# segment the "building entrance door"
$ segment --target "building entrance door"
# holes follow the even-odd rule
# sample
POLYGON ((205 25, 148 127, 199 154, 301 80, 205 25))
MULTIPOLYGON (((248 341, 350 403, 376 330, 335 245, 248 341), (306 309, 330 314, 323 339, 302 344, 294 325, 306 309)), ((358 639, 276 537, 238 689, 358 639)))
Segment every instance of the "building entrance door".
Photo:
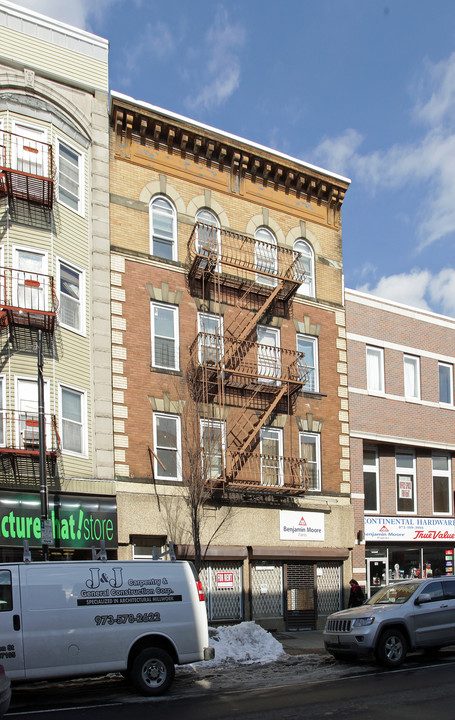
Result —
POLYGON ((316 604, 315 567, 313 564, 293 563, 289 563, 285 566, 286 608, 286 624, 288 630, 305 628, 312 629, 316 629, 316 604))
POLYGON ((382 587, 388 583, 387 562, 387 556, 382 557, 366 558, 367 580, 367 596, 370 597, 382 587))

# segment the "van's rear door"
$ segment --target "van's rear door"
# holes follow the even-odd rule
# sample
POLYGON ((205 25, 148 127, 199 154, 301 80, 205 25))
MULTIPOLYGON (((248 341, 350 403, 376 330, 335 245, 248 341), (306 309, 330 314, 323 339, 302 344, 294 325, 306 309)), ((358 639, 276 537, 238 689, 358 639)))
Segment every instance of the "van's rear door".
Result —
POLYGON ((19 568, 15 565, 0 566, 0 663, 4 665, 6 672, 11 679, 19 679, 25 677, 24 663, 21 602, 19 579, 19 568))

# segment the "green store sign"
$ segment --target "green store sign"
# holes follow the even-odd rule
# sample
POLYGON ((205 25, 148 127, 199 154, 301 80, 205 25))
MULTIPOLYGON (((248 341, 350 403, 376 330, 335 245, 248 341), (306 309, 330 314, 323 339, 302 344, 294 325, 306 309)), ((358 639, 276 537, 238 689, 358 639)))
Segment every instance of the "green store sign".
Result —
MULTIPOLYGON (((89 548, 93 546, 100 547, 100 541, 104 541, 106 548, 117 548, 117 511, 115 498, 104 496, 83 496, 55 493, 49 493, 49 518, 52 524, 54 541, 52 545, 57 548, 89 548)), ((4 492, 0 494, 0 546, 22 546, 24 540, 28 540, 30 547, 41 547, 41 508, 39 494, 20 494, 4 492)))

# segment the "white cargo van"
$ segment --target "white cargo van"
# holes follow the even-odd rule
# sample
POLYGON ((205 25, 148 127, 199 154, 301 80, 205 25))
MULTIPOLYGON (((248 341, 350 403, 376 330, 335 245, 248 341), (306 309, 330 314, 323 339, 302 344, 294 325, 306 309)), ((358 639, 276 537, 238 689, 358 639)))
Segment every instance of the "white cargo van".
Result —
POLYGON ((79 677, 117 671, 126 673, 142 694, 157 695, 166 691, 174 678, 174 666, 214 658, 214 649, 209 647, 207 619, 203 590, 192 564, 185 561, 83 561, 0 564, 0 660, 12 681, 79 677))

